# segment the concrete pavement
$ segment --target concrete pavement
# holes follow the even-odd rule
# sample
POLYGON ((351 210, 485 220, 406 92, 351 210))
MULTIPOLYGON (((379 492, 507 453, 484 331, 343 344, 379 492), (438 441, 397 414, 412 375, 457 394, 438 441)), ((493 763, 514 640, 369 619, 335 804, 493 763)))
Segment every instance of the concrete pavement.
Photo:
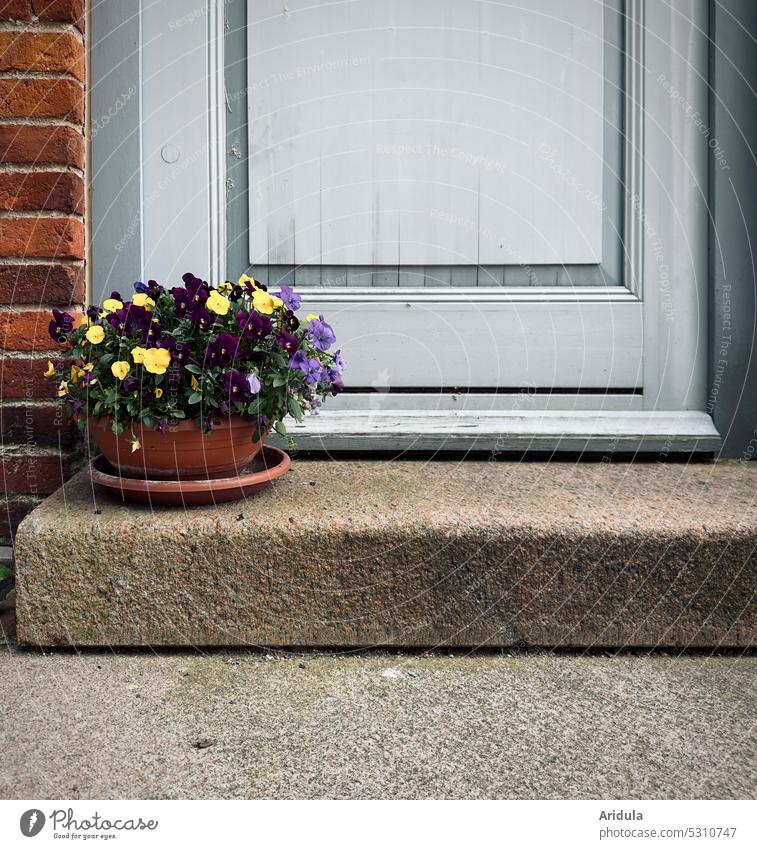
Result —
POLYGON ((382 653, 277 656, 242 652, 194 653, 40 653, 10 648, 0 654, 0 796, 15 798, 375 798, 753 798, 757 792, 757 742, 755 738, 757 656, 634 656, 522 654, 433 655, 382 653))

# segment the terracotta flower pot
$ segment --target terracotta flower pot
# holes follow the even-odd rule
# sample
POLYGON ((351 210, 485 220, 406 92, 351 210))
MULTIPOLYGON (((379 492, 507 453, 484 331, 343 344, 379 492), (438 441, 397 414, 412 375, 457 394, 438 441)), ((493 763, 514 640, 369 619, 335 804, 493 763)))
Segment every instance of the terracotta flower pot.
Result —
POLYGON ((193 421, 186 420, 169 427, 165 434, 143 427, 141 423, 127 429, 118 437, 111 430, 112 419, 108 417, 88 418, 89 433, 108 461, 122 476, 150 480, 193 480, 232 477, 242 473, 262 448, 268 433, 263 432, 258 440, 253 442, 255 423, 240 416, 223 417, 208 435, 193 421), (132 452, 132 431, 142 446, 137 450, 132 452))

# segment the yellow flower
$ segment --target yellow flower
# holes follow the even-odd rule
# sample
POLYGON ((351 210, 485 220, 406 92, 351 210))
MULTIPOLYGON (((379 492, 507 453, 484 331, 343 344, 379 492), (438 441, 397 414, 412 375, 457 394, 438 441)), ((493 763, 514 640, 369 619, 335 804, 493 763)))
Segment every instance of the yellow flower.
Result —
POLYGON ((154 394, 156 399, 160 399, 163 395, 163 389, 159 387, 158 387, 154 390, 154 394))
POLYGON ((131 441, 131 453, 133 453, 141 449, 141 444, 137 438, 133 437, 131 441))
POLYGON ((136 306, 144 307, 150 311, 155 305, 155 301, 151 298, 145 293, 136 293, 132 299, 132 303, 136 306))
POLYGON ((86 339, 91 343, 96 345, 101 343, 105 336, 104 329, 98 325, 88 328, 86 335, 86 339))
POLYGON ((315 314, 308 314, 306 317, 306 321, 310 322, 311 321, 315 319, 319 319, 319 315, 315 314))
POLYGON ((265 314, 269 314, 273 313, 275 306, 274 299, 266 292, 257 288, 253 294, 252 301, 253 307, 259 312, 265 314))
POLYGON ((52 361, 48 361, 48 365, 47 369, 44 373, 44 377, 49 378, 55 375, 55 370, 52 361))
POLYGON ((201 391, 201 386, 194 375, 191 377, 191 381, 190 384, 193 391, 201 391))
POLYGON ((86 315, 83 315, 80 322, 80 326, 88 327, 93 323, 91 319, 86 315))
POLYGON ((238 280, 238 286, 246 287, 251 289, 257 287, 254 279, 243 273, 238 280))
POLYGON ((65 397, 68 393, 68 384, 65 380, 60 382, 57 392, 58 397, 65 397))
POLYGON ((115 312, 118 310, 123 309, 123 304, 120 300, 112 298, 108 298, 103 302, 102 307, 105 313, 115 312))
POLYGON ((228 296, 232 292, 233 284, 229 281, 225 281, 217 285, 217 290, 223 295, 228 296))
POLYGON ((111 366, 111 371, 114 376, 120 380, 123 380, 128 374, 130 370, 130 364, 125 361, 116 361, 111 366))
POLYGON ((144 366, 147 371, 154 374, 164 374, 168 367, 171 357, 170 350, 163 348, 149 348, 144 355, 144 366))
POLYGON ((78 384, 79 380, 84 376, 86 370, 75 365, 71 365, 71 373, 70 380, 74 385, 78 384))
POLYGON ((275 309, 285 308, 284 302, 279 298, 275 296, 271 296, 271 300, 273 303, 275 309))
POLYGON ((147 349, 137 346, 131 350, 131 355, 135 363, 139 364, 143 364, 146 351, 147 349))
POLYGON ((219 315, 226 315, 229 311, 230 305, 230 301, 216 290, 212 290, 206 302, 206 307, 211 311, 219 315))

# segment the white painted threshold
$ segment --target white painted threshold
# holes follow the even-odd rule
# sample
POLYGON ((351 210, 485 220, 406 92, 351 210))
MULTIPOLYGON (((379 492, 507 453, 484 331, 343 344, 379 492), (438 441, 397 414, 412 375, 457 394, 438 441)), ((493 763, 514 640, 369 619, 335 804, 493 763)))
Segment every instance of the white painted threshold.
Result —
POLYGON ((556 411, 552 410, 502 411, 342 410, 324 412, 288 429, 300 450, 323 451, 480 451, 639 452, 672 453, 715 452, 721 447, 721 439, 710 417, 704 412, 588 411, 556 411))

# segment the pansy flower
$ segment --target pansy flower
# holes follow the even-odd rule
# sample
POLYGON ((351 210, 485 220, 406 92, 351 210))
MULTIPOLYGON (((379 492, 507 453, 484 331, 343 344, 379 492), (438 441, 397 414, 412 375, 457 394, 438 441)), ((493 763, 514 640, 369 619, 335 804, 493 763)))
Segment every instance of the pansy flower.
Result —
POLYGON ((244 401, 248 397, 250 390, 247 376, 242 372, 238 370, 231 370, 223 373, 221 379, 227 394, 228 400, 231 405, 244 401))
POLYGON ((149 280, 147 284, 140 282, 134 283, 134 288, 135 292, 145 294, 155 300, 166 292, 165 288, 154 280, 149 280))
POLYGON ((268 317, 257 312, 248 313, 246 310, 241 310, 236 313, 235 319, 237 324, 243 331, 246 338, 255 341, 263 340, 272 330, 272 322, 268 317))
POLYGON ((261 383, 259 379, 255 373, 251 373, 247 375, 247 382, 250 393, 254 395, 259 393, 261 389, 261 383))
POLYGON ((299 294, 295 292, 292 288, 286 285, 282 285, 280 291, 277 293, 272 293, 281 299, 287 309, 293 312, 299 309, 301 305, 301 298, 299 294))
POLYGON ((58 343, 65 343, 67 334, 73 330, 74 322, 74 316, 56 309, 52 309, 53 319, 49 325, 49 333, 52 339, 58 343))
POLYGON ((212 367, 224 367, 230 365, 237 355, 239 344, 239 340, 227 332, 223 331, 205 348, 205 358, 207 363, 212 367))
POLYGON ((285 330, 281 330, 276 337, 276 339, 281 348, 291 357, 298 349, 300 344, 298 338, 291 333, 285 330))
POLYGON ((324 321, 322 316, 311 320, 309 324, 309 331, 315 347, 325 352, 336 340, 336 337, 330 325, 324 321))
POLYGON ((306 354, 302 351, 297 351, 290 360, 290 367, 300 371, 304 374, 307 385, 317 384, 322 378, 323 374, 323 368, 320 362, 314 358, 308 358, 306 354))

